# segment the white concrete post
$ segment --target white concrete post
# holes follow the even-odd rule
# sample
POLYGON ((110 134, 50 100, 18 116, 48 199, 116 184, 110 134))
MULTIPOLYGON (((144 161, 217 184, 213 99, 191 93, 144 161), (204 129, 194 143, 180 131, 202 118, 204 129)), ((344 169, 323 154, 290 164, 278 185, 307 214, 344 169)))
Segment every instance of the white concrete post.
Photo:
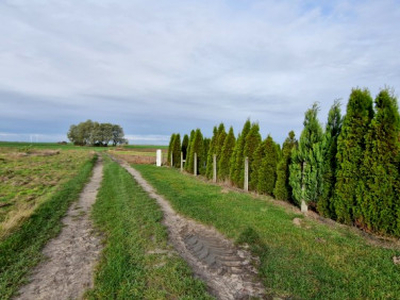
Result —
POLYGON ((173 154, 171 151, 170 160, 170 166, 173 167, 173 154))
POLYGON ((244 190, 247 191, 249 190, 249 161, 248 157, 245 158, 245 162, 244 179, 244 190))
POLYGON ((162 165, 162 151, 161 149, 157 149, 156 152, 156 166, 159 167, 162 165))
POLYGON ((194 153, 194 175, 197 176, 197 153, 194 153))
POLYGON ((216 154, 213 154, 213 182, 216 183, 217 181, 217 159, 216 154))

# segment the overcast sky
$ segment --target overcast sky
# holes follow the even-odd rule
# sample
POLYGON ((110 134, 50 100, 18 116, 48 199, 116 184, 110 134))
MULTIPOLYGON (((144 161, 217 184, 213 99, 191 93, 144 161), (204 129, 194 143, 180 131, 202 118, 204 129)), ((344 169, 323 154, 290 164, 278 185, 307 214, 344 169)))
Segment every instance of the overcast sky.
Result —
POLYGON ((320 121, 325 124, 329 108, 337 98, 341 98, 344 110, 352 87, 368 87, 374 97, 384 85, 393 87, 398 95, 400 87, 400 0, 349 1, 249 0, 142 0, 109 0, 0 0, 0 140, 35 141, 65 141, 69 126, 87 120, 120 124, 131 143, 167 144, 171 133, 189 133, 191 129, 200 128, 205 136, 211 136, 213 126, 223 122, 227 128, 232 124, 237 135, 247 118, 259 123, 263 137, 270 133, 275 140, 281 143, 291 129, 300 135, 305 110, 317 101, 321 104, 320 121))

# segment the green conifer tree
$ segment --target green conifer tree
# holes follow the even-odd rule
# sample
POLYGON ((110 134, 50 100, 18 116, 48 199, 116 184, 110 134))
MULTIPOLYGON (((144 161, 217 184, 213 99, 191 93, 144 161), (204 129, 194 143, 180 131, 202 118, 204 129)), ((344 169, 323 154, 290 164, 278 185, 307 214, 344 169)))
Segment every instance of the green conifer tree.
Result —
MULTIPOLYGON (((251 184, 255 181, 252 180, 253 174, 257 179, 257 175, 258 169, 260 164, 254 164, 255 158, 255 153, 261 142, 261 136, 259 132, 260 128, 258 123, 253 123, 249 132, 245 139, 244 153, 244 157, 248 157, 249 163, 249 189, 254 190, 257 188, 251 184)), ((244 172, 241 172, 239 178, 243 186, 244 180, 244 172)))
POLYGON ((275 185, 277 174, 277 166, 279 159, 279 148, 269 134, 265 141, 264 146, 264 155, 261 161, 258 173, 257 190, 260 193, 265 193, 272 196, 275 185))
POLYGON ((252 175, 249 182, 249 188, 250 190, 254 190, 258 192, 261 192, 258 190, 259 170, 260 172, 262 162, 266 154, 266 138, 264 141, 260 142, 255 152, 253 157, 252 168, 252 175))
POLYGON ((197 174, 199 174, 199 171, 201 167, 201 162, 204 160, 203 155, 203 137, 200 129, 197 129, 194 134, 193 141, 190 143, 188 159, 187 166, 188 164, 188 170, 186 171, 193 173, 194 171, 194 159, 195 155, 193 154, 197 153, 197 174))
POLYGON ((322 128, 318 120, 317 116, 319 108, 315 102, 312 107, 305 112, 304 128, 301 134, 298 147, 292 153, 292 161, 289 168, 290 171, 289 182, 292 188, 293 193, 293 197, 297 204, 302 206, 315 205, 321 193, 322 185, 322 174, 321 170, 322 166, 322 156, 321 145, 323 134, 322 128))
POLYGON ((203 149, 201 153, 201 157, 199 159, 199 174, 206 176, 207 160, 208 156, 207 154, 209 151, 210 146, 211 142, 211 139, 207 138, 203 138, 203 149))
POLYGON ((174 167, 179 168, 180 168, 181 156, 181 140, 179 132, 178 134, 176 134, 174 139, 173 142, 172 153, 173 151, 173 163, 174 167))
POLYGON ((368 90, 353 89, 349 98, 346 114, 343 120, 342 128, 338 138, 337 149, 337 173, 334 195, 334 210, 337 220, 351 225, 360 215, 357 202, 357 196, 359 193, 360 183, 363 179, 360 173, 360 168, 363 163, 364 155, 366 148, 366 137, 373 115, 373 101, 368 90))
POLYGON ((295 133, 292 131, 290 131, 288 136, 283 144, 282 151, 282 157, 279 162, 277 168, 277 180, 275 186, 274 192, 273 192, 276 199, 288 201, 292 201, 292 189, 289 183, 289 166, 291 162, 291 157, 293 149, 297 146, 297 141, 295 138, 295 133))
POLYGON ((375 100, 375 115, 371 123, 366 139, 366 149, 361 173, 365 179, 362 183, 361 189, 362 193, 358 195, 357 202, 360 207, 360 213, 358 217, 355 221, 357 225, 380 233, 393 234, 400 236, 400 223, 399 219, 400 207, 400 197, 398 193, 398 187, 400 186, 399 175, 399 171, 400 163, 399 159, 400 151, 400 118, 398 109, 397 100, 388 89, 384 89, 378 95, 375 100))
POLYGON ((249 132, 251 127, 251 123, 249 119, 245 122, 242 131, 239 135, 237 142, 235 146, 234 151, 231 162, 231 168, 230 172, 231 180, 233 184, 239 187, 243 187, 244 160, 244 151, 245 141, 246 137, 249 132))
POLYGON ((216 143, 216 147, 217 165, 217 179, 219 176, 219 169, 218 167, 220 159, 221 161, 221 156, 222 150, 227 134, 225 130, 225 127, 223 123, 220 123, 220 124, 218 128, 218 137, 216 143))
POLYGON ((333 203, 333 196, 336 179, 336 168, 337 162, 336 158, 338 137, 340 133, 342 124, 342 119, 340 106, 340 102, 336 100, 330 110, 328 115, 328 119, 325 130, 322 143, 323 167, 322 171, 323 173, 323 178, 322 193, 320 199, 318 199, 317 209, 320 214, 326 217, 335 218, 333 203))
POLYGON ((236 141, 234 133, 233 127, 231 126, 223 144, 221 155, 218 165, 218 179, 222 181, 227 180, 229 177, 230 167, 231 157, 232 157, 236 141))
POLYGON ((193 173, 193 154, 194 152, 192 150, 196 132, 195 130, 192 130, 190 134, 188 146, 187 150, 187 154, 185 166, 185 170, 188 172, 193 173))
POLYGON ((175 137, 175 133, 173 133, 170 138, 168 149, 167 159, 168 163, 168 165, 172 166, 171 165, 171 154, 173 150, 173 145, 175 137))
POLYGON ((183 159, 186 160, 188 144, 189 144, 189 138, 187 134, 185 134, 182 141, 182 145, 181 150, 183 154, 183 159))
POLYGON ((218 130, 216 126, 214 126, 213 131, 213 135, 210 142, 209 148, 207 154, 207 161, 206 172, 206 176, 208 179, 212 178, 213 174, 213 155, 216 154, 216 146, 218 138, 218 130))

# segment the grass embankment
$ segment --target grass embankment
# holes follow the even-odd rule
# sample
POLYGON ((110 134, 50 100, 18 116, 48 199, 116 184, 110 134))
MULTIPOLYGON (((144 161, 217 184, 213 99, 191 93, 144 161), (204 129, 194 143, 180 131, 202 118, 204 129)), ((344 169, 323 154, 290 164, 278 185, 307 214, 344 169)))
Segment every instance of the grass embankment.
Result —
POLYGON ((8 299, 17 291, 20 285, 26 282, 26 276, 29 270, 35 266, 43 257, 41 253, 42 249, 49 240, 57 235, 60 231, 62 226, 61 219, 65 214, 72 202, 78 199, 80 193, 91 174, 96 158, 87 159, 87 160, 74 177, 64 184, 47 200, 41 203, 25 221, 21 225, 17 230, 7 237, 0 241, 0 291, 1 299, 8 299))
POLYGON ((175 169, 159 168, 143 165, 136 165, 135 168, 163 195, 170 201, 175 210, 200 222, 214 226, 223 233, 237 242, 249 244, 252 251, 260 257, 261 262, 259 267, 260 275, 268 291, 274 294, 306 299, 369 299, 398 298, 400 294, 400 266, 393 263, 392 257, 400 254, 399 250, 385 249, 368 244, 364 239, 347 228, 340 226, 331 227, 309 219, 303 219, 302 215, 286 212, 284 208, 275 205, 266 199, 242 193, 224 191, 219 187, 202 182, 191 176, 184 175, 175 169), (293 225, 294 217, 302 218, 301 226, 293 225))
POLYGON ((161 223, 163 216, 155 200, 150 198, 133 179, 131 175, 107 157, 105 161, 103 182, 98 194, 98 198, 93 207, 92 215, 98 228, 105 234, 105 248, 95 276, 95 287, 85 295, 90 299, 209 299, 202 282, 192 277, 190 269, 182 259, 177 256, 168 242, 167 230, 161 223))
POLYGON ((45 149, 30 148, 29 152, 20 152, 15 148, 4 148, 0 147, 0 241, 18 227, 24 220, 30 216, 37 206, 51 198, 61 185, 74 177, 79 171, 85 162, 94 155, 86 151, 59 151, 45 149))

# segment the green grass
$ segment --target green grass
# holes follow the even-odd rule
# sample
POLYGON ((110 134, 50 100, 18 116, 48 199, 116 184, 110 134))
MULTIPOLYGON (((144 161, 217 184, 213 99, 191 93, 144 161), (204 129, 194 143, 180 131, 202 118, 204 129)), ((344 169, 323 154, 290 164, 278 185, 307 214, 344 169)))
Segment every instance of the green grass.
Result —
POLYGON ((389 299, 398 298, 400 294, 400 267, 393 264, 392 257, 400 254, 399 250, 385 249, 368 244, 364 239, 347 228, 339 226, 331 227, 296 214, 286 212, 284 208, 275 205, 265 197, 255 197, 248 194, 235 192, 223 193, 220 187, 204 183, 191 176, 181 174, 178 170, 145 165, 136 165, 135 168, 163 195, 170 201, 175 210, 191 218, 215 227, 238 244, 247 243, 253 253, 260 257, 259 273, 269 293, 304 299, 389 299), (303 219, 301 227, 295 226, 292 221, 295 217, 303 219))
POLYGON ((117 164, 106 158, 102 186, 99 191, 98 198, 93 208, 92 215, 96 225, 105 237, 104 242, 105 246, 95 277, 95 287, 86 293, 86 297, 90 299, 210 299, 202 282, 192 277, 191 270, 183 260, 177 256, 168 242, 167 230, 161 223, 163 216, 156 202, 147 195, 133 179, 131 175, 117 164))
POLYGON ((50 199, 40 204, 27 220, 11 235, 0 242, 0 291, 1 299, 7 299, 17 292, 19 286, 27 281, 27 274, 43 257, 41 251, 47 242, 58 234, 62 227, 61 219, 65 214, 68 208, 72 202, 78 199, 80 193, 90 176, 96 158, 90 159, 82 166, 77 175, 67 182, 62 185, 61 189, 56 192, 50 199))

